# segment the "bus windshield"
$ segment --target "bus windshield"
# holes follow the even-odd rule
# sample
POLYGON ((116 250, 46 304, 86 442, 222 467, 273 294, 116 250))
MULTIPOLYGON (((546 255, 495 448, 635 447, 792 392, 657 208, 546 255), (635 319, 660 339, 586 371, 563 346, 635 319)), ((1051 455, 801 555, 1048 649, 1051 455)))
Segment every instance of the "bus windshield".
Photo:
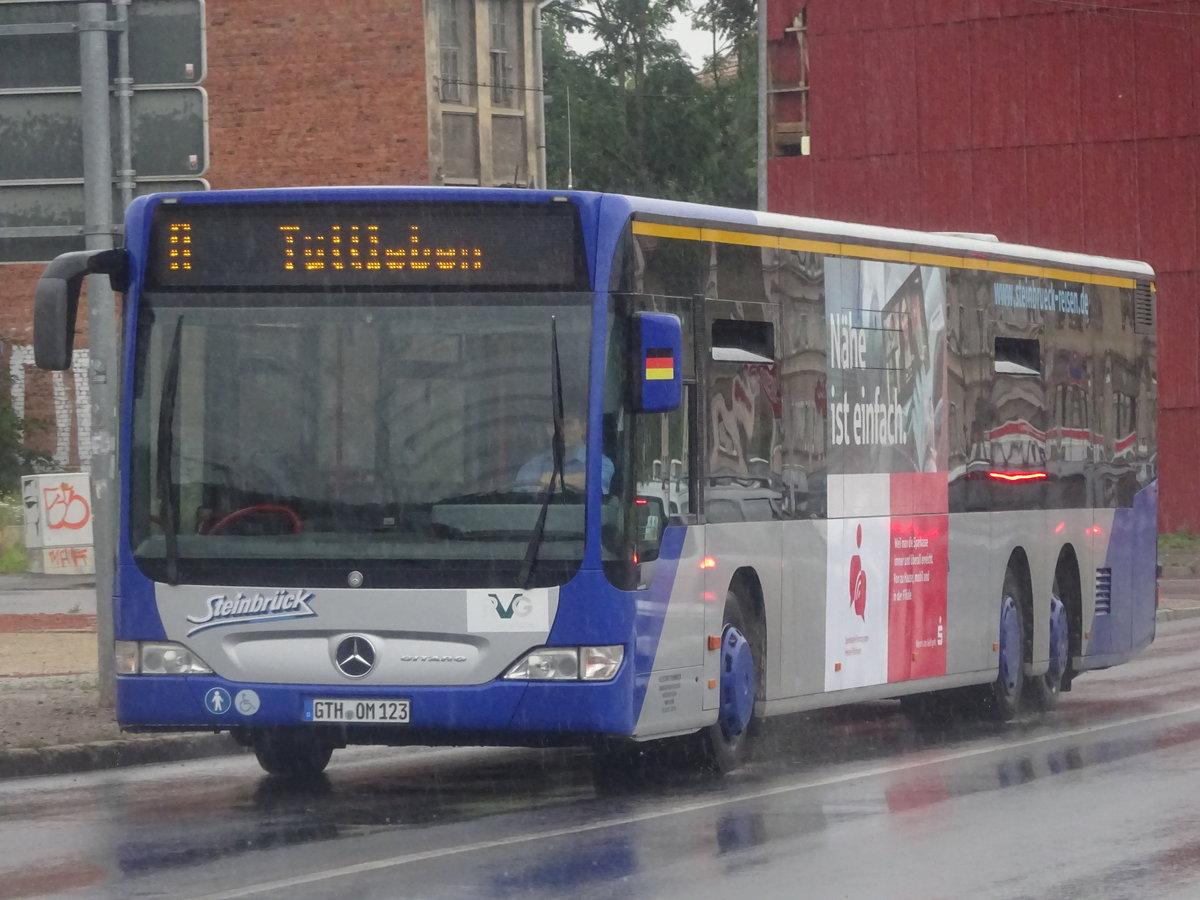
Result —
MULTIPOLYGON (((515 581, 544 500, 546 479, 533 470, 550 466, 553 422, 553 329, 562 366, 563 421, 586 422, 586 368, 591 328, 590 295, 584 293, 162 292, 143 294, 138 320, 133 402, 132 479, 127 518, 134 558, 145 573, 160 581, 271 583, 285 569, 304 584, 345 584, 349 572, 361 572, 364 586, 487 586, 515 581)), ((534 584, 560 583, 578 567, 584 548, 584 507, 579 478, 556 483, 539 544, 534 584)), ((566 446, 566 458, 582 470, 582 446, 566 446)))

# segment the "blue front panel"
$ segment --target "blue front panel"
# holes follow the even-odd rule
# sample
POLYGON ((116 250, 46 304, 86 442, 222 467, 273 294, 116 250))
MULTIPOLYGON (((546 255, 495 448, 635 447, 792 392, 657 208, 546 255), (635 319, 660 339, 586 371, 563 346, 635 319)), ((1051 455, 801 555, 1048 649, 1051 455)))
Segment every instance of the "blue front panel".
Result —
POLYGON ((235 683, 215 676, 122 676, 117 679, 117 717, 123 728, 146 726, 194 728, 260 727, 304 724, 307 698, 382 699, 408 699, 411 703, 411 722, 396 729, 429 729, 450 734, 457 731, 507 731, 552 734, 627 734, 632 731, 631 678, 624 674, 612 682, 598 684, 498 682, 485 685, 448 688, 388 686, 358 687, 235 683), (241 714, 239 699, 244 691, 253 692, 255 709, 252 715, 241 714))

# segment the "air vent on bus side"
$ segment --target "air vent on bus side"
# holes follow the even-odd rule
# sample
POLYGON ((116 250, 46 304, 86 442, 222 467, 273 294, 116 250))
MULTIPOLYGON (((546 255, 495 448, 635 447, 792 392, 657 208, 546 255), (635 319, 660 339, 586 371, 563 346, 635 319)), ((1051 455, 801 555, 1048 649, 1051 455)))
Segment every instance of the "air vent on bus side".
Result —
POLYGON ((1102 567, 1096 569, 1095 608, 1095 615, 1108 615, 1111 611, 1112 576, 1112 568, 1102 567))
POLYGON ((1140 281, 1136 283, 1134 298, 1134 315, 1135 333, 1142 334, 1155 334, 1155 312, 1154 293, 1151 289, 1149 283, 1140 281))

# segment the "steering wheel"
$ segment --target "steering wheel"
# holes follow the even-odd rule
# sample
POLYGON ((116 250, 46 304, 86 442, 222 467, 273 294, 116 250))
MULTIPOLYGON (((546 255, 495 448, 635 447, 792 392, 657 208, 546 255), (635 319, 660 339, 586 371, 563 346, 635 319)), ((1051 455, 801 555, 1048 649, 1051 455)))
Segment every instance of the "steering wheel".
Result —
POLYGON ((300 516, 291 507, 275 504, 258 504, 236 510, 226 515, 209 528, 206 533, 210 535, 220 534, 226 527, 245 517, 265 514, 269 515, 273 514, 282 516, 291 521, 292 533, 299 534, 302 530, 302 522, 300 516))

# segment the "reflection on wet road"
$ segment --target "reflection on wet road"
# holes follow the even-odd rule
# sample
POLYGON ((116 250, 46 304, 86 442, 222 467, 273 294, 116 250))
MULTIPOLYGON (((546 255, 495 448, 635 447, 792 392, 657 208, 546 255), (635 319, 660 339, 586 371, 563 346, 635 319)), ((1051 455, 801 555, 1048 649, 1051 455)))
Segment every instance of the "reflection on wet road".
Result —
POLYGON ((653 898, 794 897, 1187 897, 1200 896, 1200 812, 1193 807, 1195 770, 1200 762, 1199 619, 1161 626, 1157 645, 1129 666, 1082 677, 1054 715, 1001 727, 969 720, 938 730, 915 728, 894 703, 869 704, 768 723, 748 769, 723 782, 653 764, 637 783, 597 789, 587 754, 573 751, 481 750, 363 750, 337 755, 325 778, 301 786, 263 777, 246 757, 0 784, 0 898, 36 896, 113 897, 653 898))

